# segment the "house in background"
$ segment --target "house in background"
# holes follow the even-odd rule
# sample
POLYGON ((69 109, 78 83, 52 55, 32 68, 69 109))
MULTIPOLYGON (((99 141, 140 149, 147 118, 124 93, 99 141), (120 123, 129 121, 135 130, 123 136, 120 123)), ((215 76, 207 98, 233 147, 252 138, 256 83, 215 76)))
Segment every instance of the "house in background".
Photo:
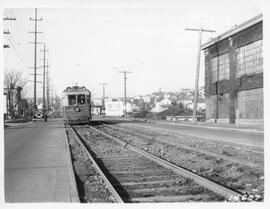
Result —
POLYGON ((169 107, 172 103, 172 101, 170 99, 166 98, 160 101, 155 103, 155 106, 149 111, 153 112, 158 113, 156 112, 161 112, 169 108, 169 107))

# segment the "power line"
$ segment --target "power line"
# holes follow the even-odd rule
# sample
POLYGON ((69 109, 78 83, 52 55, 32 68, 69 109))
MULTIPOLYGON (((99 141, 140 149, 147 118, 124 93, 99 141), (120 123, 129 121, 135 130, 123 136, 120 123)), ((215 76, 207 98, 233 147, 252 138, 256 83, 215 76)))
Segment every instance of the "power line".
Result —
MULTIPOLYGON (((16 22, 15 20, 17 27, 15 28, 18 28, 20 32, 20 35, 22 36, 20 36, 23 40, 24 44, 25 43, 29 42, 27 40, 27 36, 26 38, 27 31, 24 26, 24 21, 23 21, 24 19, 22 15, 20 13, 19 9, 16 9, 17 12, 13 11, 14 10, 10 9, 11 13, 15 16, 16 16, 16 13, 18 14, 19 18, 18 17, 16 22), (20 25, 18 21, 21 20, 20 23, 21 23, 20 25)), ((26 44, 25 47, 26 45, 26 50, 29 52, 30 52, 29 50, 29 46, 28 48, 26 44)), ((28 56, 29 59, 30 57, 30 53, 26 53, 28 56)), ((27 19, 26 17, 25 19, 27 19)))
MULTIPOLYGON (((27 54, 27 57, 30 58, 30 54, 29 53, 25 53, 25 51, 22 53, 19 52, 23 49, 22 48, 17 46, 20 44, 21 45, 23 37, 25 37, 25 33, 24 32, 21 28, 19 23, 18 22, 20 18, 17 18, 17 13, 11 9, 6 10, 8 11, 9 15, 14 16, 16 20, 15 21, 16 25, 13 24, 14 21, 7 21, 11 23, 11 24, 7 26, 9 29, 13 29, 11 30, 12 31, 8 30, 3 34, 9 34, 9 43, 11 40, 12 44, 12 49, 13 47, 15 51, 17 56, 18 56, 22 64, 26 67, 24 60, 21 55, 23 55, 27 54), (20 38, 20 42, 16 41, 17 40, 17 35, 16 37, 15 39, 14 35, 15 34, 14 31, 16 29, 18 35, 18 31, 20 35, 18 38, 20 38)), ((4 48, 11 48, 7 45, 4 45, 4 48)), ((30 49, 26 48, 27 51, 30 49)))
MULTIPOLYGON (((10 37, 13 40, 14 44, 19 45, 15 40, 14 36, 12 35, 12 33, 10 33, 10 37)), ((25 67, 26 67, 26 64, 25 67)), ((17 48, 18 49, 18 48, 17 48)), ((19 51, 19 50, 18 51, 19 51)))
MULTIPOLYGON (((6 21, 13 21, 17 19, 14 17, 4 17, 3 20, 6 21)), ((5 48, 9 48, 11 47, 7 44, 4 44, 3 47, 5 48)), ((4 30, 4 34, 11 34, 10 33, 9 31, 6 33, 5 32, 4 30)))
POLYGON ((17 56, 23 65, 27 68, 27 67, 24 62, 18 51, 15 46, 12 42, 11 38, 8 36, 7 35, 8 40, 15 52, 17 56))

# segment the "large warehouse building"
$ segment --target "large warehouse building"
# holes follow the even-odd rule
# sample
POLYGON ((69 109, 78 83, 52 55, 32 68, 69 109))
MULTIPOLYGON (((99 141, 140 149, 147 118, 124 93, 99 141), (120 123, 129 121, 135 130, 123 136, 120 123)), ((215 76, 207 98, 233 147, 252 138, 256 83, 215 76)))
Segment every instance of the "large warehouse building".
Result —
POLYGON ((205 53, 205 86, 206 108, 206 122, 225 123, 249 125, 263 125, 264 118, 263 109, 263 105, 264 101, 263 96, 263 55, 262 51, 263 45, 263 22, 262 15, 258 15, 252 19, 240 25, 236 26, 232 29, 205 43, 202 47, 205 53))

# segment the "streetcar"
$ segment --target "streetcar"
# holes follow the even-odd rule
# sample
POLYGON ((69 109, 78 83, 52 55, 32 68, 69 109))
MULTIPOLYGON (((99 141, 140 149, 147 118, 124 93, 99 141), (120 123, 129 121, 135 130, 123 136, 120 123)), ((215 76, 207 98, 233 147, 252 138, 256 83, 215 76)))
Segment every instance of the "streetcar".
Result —
POLYGON ((67 87, 63 92, 62 97, 62 111, 64 123, 65 122, 69 124, 85 124, 89 123, 92 118, 91 113, 91 102, 90 104, 91 98, 91 92, 83 86, 75 86, 71 87, 67 87))

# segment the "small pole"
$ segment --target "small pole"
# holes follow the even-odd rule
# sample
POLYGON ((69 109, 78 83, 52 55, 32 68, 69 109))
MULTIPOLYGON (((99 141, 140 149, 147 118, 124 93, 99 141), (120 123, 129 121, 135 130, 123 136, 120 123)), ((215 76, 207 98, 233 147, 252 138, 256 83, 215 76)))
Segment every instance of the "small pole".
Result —
POLYGON ((107 85, 107 83, 100 83, 98 84, 103 86, 103 94, 102 101, 102 105, 105 111, 105 85, 107 85))
POLYGON ((127 78, 126 74, 128 73, 132 73, 133 72, 129 71, 123 70, 125 71, 118 71, 118 73, 123 73, 124 75, 124 116, 127 117, 127 105, 126 107, 127 101, 126 86, 126 82, 127 78))

